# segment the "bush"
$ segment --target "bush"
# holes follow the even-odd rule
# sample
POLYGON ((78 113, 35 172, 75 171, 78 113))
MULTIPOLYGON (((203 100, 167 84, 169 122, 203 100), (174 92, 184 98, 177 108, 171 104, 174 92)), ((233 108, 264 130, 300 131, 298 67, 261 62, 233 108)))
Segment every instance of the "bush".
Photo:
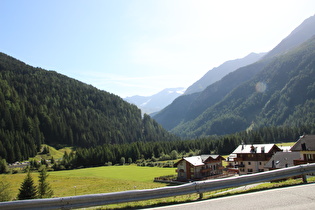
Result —
POLYGON ((10 201, 12 196, 11 197, 11 193, 9 189, 10 185, 6 180, 2 179, 1 181, 0 179, 0 202, 9 201, 10 201))

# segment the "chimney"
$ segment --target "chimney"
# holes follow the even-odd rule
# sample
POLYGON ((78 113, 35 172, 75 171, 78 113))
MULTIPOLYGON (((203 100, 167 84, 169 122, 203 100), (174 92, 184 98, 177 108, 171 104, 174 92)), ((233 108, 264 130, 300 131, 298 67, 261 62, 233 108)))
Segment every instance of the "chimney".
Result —
POLYGON ((303 151, 306 151, 306 145, 307 144, 303 143, 301 145, 303 151))

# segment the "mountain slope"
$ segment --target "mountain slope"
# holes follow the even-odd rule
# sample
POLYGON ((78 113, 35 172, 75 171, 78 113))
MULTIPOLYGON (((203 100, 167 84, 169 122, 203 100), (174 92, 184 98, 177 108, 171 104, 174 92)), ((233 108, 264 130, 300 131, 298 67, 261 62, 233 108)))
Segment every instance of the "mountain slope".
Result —
POLYGON ((137 107, 126 102, 118 96, 102 91, 78 81, 54 72, 32 67, 28 65, 2 53, 0 53, 0 143, 0 156, 10 162, 18 160, 22 160, 34 155, 40 144, 45 143, 52 145, 64 145, 80 147, 90 147, 107 143, 116 144, 139 141, 148 141, 171 140, 176 138, 165 130, 147 115, 142 118, 141 112, 137 107))
POLYGON ((172 132, 191 137, 215 134, 221 134, 232 133, 243 130, 249 127, 274 126, 284 125, 289 126, 302 126, 306 124, 311 124, 315 125, 315 56, 315 36, 310 40, 281 56, 276 57, 250 80, 240 85, 232 91, 222 100, 218 103, 210 107, 195 119, 178 126, 172 132))
MULTIPOLYGON (((227 75, 220 80, 209 86, 190 101, 187 95, 187 100, 180 100, 184 103, 173 103, 153 117, 163 126, 170 131, 180 124, 181 130, 182 130, 185 124, 197 118, 206 110, 218 103, 230 94, 234 89, 250 80, 267 66, 279 55, 287 53, 291 46, 285 47, 283 41, 259 61, 250 65, 240 68, 227 75), (180 119, 174 119, 171 114, 169 110, 177 110, 176 115, 180 119)), ((315 28, 315 16, 312 16, 301 24, 294 33, 292 32, 289 40, 295 40, 295 45, 301 44, 305 40, 298 37, 310 37, 315 34, 309 27, 315 28)), ((191 126, 189 131, 190 132, 195 132, 191 126)), ((188 127, 185 132, 188 133, 188 127)), ((197 128, 200 130, 203 128, 197 128)))
POLYGON ((227 61, 222 64, 219 66, 214 68, 206 73, 204 76, 189 87, 187 89, 184 94, 190 94, 203 91, 206 87, 221 79, 229 73, 234 71, 239 68, 246 66, 255 62, 262 58, 265 54, 266 53, 261 53, 257 54, 255 53, 250 53, 250 54, 243 58, 227 61))
POLYGON ((251 65, 241 68, 234 72, 232 72, 219 81, 207 87, 204 91, 197 93, 186 95, 181 96, 178 98, 170 105, 152 117, 157 121, 167 130, 171 130, 180 124, 187 122, 194 119, 204 112, 208 108, 217 103, 221 100, 229 93, 240 84, 250 79, 266 65, 269 61, 269 59, 265 59, 267 60, 257 62, 251 65))
POLYGON ((163 125, 164 129, 170 130, 172 129, 185 120, 186 116, 190 110, 189 109, 191 105, 192 102, 198 97, 200 93, 193 93, 195 94, 184 95, 180 96, 174 100, 172 104, 168 106, 161 111, 152 117, 156 120, 156 121, 163 125))
POLYGON ((142 110, 142 112, 149 114, 160 111, 161 110, 170 104, 174 101, 174 99, 183 94, 183 93, 185 89, 183 88, 168 88, 163 90, 158 93, 151 96, 135 96, 123 98, 127 101, 133 104, 134 104, 142 110))

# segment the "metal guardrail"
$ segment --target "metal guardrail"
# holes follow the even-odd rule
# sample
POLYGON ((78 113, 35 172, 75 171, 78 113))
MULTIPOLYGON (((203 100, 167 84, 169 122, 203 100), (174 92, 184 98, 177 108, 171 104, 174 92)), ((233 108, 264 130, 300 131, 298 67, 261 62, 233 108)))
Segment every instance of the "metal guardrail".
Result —
POLYGON ((255 183, 275 180, 302 175, 304 183, 306 180, 306 174, 315 173, 315 163, 281 169, 236 177, 227 178, 215 180, 202 181, 185 184, 178 186, 165 187, 145 190, 135 190, 119 192, 99 194, 55 198, 45 199, 38 199, 4 202, 0 202, 0 210, 13 210, 18 209, 29 210, 64 209, 81 208, 129 202, 154 199, 195 193, 199 194, 201 199, 203 193, 215 190, 241 186, 255 183))

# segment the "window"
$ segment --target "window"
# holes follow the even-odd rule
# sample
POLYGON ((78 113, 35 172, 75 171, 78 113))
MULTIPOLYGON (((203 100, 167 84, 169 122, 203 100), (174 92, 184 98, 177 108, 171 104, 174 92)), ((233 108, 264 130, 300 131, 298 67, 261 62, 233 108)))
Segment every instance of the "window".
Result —
POLYGON ((306 160, 312 161, 313 159, 314 161, 314 154, 306 154, 306 160))
POLYGON ((251 165, 251 162, 248 162, 248 165, 251 165))
POLYGON ((248 169, 248 172, 253 172, 253 169, 248 169))

